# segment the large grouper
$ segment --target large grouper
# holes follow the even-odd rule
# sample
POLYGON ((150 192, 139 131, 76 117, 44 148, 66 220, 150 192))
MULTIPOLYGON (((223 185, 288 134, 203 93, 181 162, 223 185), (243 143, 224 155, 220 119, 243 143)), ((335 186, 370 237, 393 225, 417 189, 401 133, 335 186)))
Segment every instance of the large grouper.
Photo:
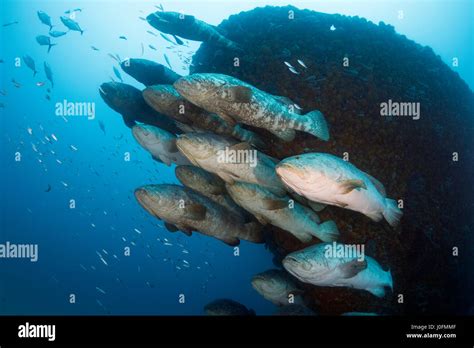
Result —
POLYGON ((387 198, 384 186, 375 178, 360 170, 350 163, 334 155, 323 153, 307 153, 283 159, 276 167, 277 174, 288 188, 312 201, 333 205, 362 213, 374 221, 381 221, 384 217, 391 226, 396 226, 400 221, 402 214, 395 200, 387 198))
POLYGON ((184 98, 175 90, 173 86, 165 84, 157 84, 146 88, 142 93, 145 101, 151 107, 158 112, 167 116, 175 120, 177 126, 185 132, 199 132, 206 131, 221 135, 234 137, 242 141, 248 142, 257 147, 261 148, 265 146, 263 142, 256 133, 243 128, 239 125, 230 125, 216 114, 208 112, 191 103, 184 98))
POLYGON ((334 242, 332 243, 320 243, 289 254, 282 261, 284 267, 287 271, 298 279, 303 282, 320 286, 337 287, 347 287, 365 290, 378 297, 384 297, 386 287, 393 289, 393 285, 392 276, 390 271, 384 271, 377 261, 370 257, 365 255, 361 260, 360 256, 350 255, 346 250, 352 250, 353 245, 346 245, 334 242), (339 255, 339 249, 344 252, 339 255))
POLYGON ((173 85, 181 95, 192 103, 210 112, 214 112, 231 124, 240 123, 259 128, 266 129, 284 141, 292 141, 295 137, 297 131, 309 133, 325 141, 329 140, 329 128, 323 115, 318 109, 302 115, 291 101, 285 97, 274 96, 238 79, 228 75, 211 73, 200 73, 183 77, 176 81, 173 85))
POLYGON ((303 292, 298 285, 295 279, 289 274, 286 271, 278 269, 270 269, 252 277, 251 283, 252 287, 266 299, 278 306, 283 306, 295 303, 302 304, 303 300, 301 296, 303 292))
POLYGON ((132 135, 141 146, 151 154, 153 159, 159 162, 161 162, 169 166, 173 163, 180 165, 185 165, 190 163, 186 158, 178 149, 176 145, 176 136, 173 134, 157 127, 144 124, 139 124, 132 127, 132 135))
POLYGON ((193 164, 217 175, 227 183, 232 184, 237 181, 258 184, 275 194, 281 196, 285 194, 285 188, 278 178, 275 171, 275 160, 261 152, 254 149, 247 143, 243 142, 239 142, 229 137, 224 137, 211 133, 187 133, 179 136, 176 143, 178 148, 193 164))
POLYGON ((226 190, 224 181, 216 175, 206 171, 198 167, 190 165, 178 165, 175 169, 175 174, 179 181, 185 186, 196 191, 201 194, 222 205, 236 214, 240 216, 242 220, 249 221, 249 216, 247 212, 235 203, 229 195, 226 190))
POLYGON ((231 212, 223 206, 200 194, 190 189, 178 185, 168 184, 161 184, 157 185, 149 185, 143 186, 135 190, 135 196, 140 205, 152 215, 166 222, 166 227, 171 231, 175 231, 180 230, 189 236, 194 231, 216 238, 231 246, 239 245, 241 239, 257 243, 263 243, 263 239, 262 226, 255 221, 244 223, 239 216, 231 212))
POLYGON ((315 237, 325 242, 334 241, 339 237, 339 232, 337 226, 332 220, 321 223, 317 214, 312 210, 294 201, 287 196, 283 197, 278 197, 259 185, 237 182, 232 185, 228 184, 226 186, 227 190, 235 202, 251 213, 264 225, 268 223, 283 229, 289 232, 299 240, 305 244, 315 237))

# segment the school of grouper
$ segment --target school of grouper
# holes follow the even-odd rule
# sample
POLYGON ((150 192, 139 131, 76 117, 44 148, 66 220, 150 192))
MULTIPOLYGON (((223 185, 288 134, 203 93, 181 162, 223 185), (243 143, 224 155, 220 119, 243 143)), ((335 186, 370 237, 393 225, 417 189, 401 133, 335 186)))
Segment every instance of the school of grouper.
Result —
MULTIPOLYGON (((241 239, 256 243, 264 243, 263 225, 270 224, 287 231, 304 243, 309 243, 314 238, 323 242, 289 254, 283 260, 284 270, 271 270, 255 275, 251 284, 264 298, 281 307, 278 314, 308 315, 314 313, 305 307, 295 278, 305 283, 328 287, 342 286, 365 290, 378 297, 384 297, 386 287, 393 289, 391 271, 384 271, 377 261, 367 256, 362 260, 356 256, 328 257, 325 252, 328 246, 345 247, 338 243, 339 231, 334 221, 320 221, 317 213, 328 204, 362 213, 374 221, 386 220, 391 226, 396 226, 403 215, 395 200, 387 198, 384 187, 379 181, 346 161, 329 153, 303 153, 279 161, 262 152, 264 141, 259 135, 245 128, 245 125, 267 130, 283 141, 291 143, 297 131, 309 133, 323 141, 330 140, 329 128, 322 113, 316 110, 303 114, 289 98, 269 94, 231 76, 212 73, 203 73, 181 76, 161 64, 142 59, 127 59, 120 64, 125 72, 147 87, 142 91, 124 83, 110 82, 102 84, 99 90, 104 101, 122 116, 137 142, 157 160, 167 165, 176 164, 176 175, 183 186, 171 184, 145 185, 135 190, 135 196, 142 207, 155 217, 165 222, 165 226, 170 232, 181 231, 189 236, 195 231, 218 239, 231 246, 239 245, 241 239), (255 154, 255 163, 236 159, 243 155, 248 160, 250 152, 255 154), (235 154, 223 161, 222 153, 235 154)), ((226 38, 217 28, 188 15, 171 12, 157 11, 146 18, 150 25, 164 33, 190 40, 201 41, 219 48, 240 51, 239 45, 226 38)), ((210 303, 204 308, 208 315, 250 315, 255 313, 234 300, 222 299, 210 303)))

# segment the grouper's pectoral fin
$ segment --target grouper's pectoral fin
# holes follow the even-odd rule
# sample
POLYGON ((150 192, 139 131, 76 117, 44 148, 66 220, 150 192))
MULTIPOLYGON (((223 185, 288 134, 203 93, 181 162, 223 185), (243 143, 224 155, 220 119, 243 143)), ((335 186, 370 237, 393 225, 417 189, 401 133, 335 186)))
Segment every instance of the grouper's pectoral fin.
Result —
POLYGON ((352 260, 352 261, 344 263, 339 266, 339 268, 344 278, 351 278, 355 276, 360 272, 367 268, 367 262, 365 259, 364 261, 352 260))
POLYGON ((170 153, 177 153, 179 151, 176 144, 176 139, 173 139, 173 140, 166 142, 163 144, 166 151, 170 153))
POLYGON ((253 93, 251 88, 250 87, 242 86, 233 86, 229 87, 224 87, 227 88, 228 96, 230 101, 236 103, 250 103, 253 93))
POLYGON ((184 208, 184 217, 192 220, 196 220, 201 221, 199 220, 204 220, 206 215, 207 210, 206 207, 200 204, 196 203, 192 203, 190 204, 186 204, 184 208))
POLYGON ((261 202, 266 210, 278 210, 282 209, 287 208, 289 203, 288 200, 287 200, 283 198, 279 198, 277 199, 263 199, 261 202))
POLYGON ((346 180, 340 183, 340 193, 342 194, 346 194, 352 192, 352 190, 357 189, 367 189, 367 187, 363 181, 355 179, 350 179, 352 180, 346 180))
POLYGON ((269 130, 270 132, 280 139, 286 142, 293 141, 296 135, 296 134, 295 130, 291 129, 285 129, 281 130, 269 130))

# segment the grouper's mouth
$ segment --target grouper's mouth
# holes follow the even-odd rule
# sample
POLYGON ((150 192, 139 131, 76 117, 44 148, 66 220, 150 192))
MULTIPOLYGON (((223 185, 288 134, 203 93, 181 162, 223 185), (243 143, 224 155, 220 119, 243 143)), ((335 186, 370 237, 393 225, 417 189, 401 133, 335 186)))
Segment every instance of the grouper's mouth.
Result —
POLYGON ((300 176, 297 170, 294 166, 284 163, 283 164, 279 164, 275 167, 275 171, 280 180, 288 187, 292 188, 293 189, 297 188, 297 185, 295 185, 295 180, 291 180, 290 177, 300 176))
POLYGON ((137 188, 134 193, 135 197, 141 206, 152 215, 158 218, 159 218, 158 214, 153 210, 152 205, 152 204, 154 200, 152 199, 150 194, 146 189, 142 188, 137 188))
POLYGON ((299 261, 295 258, 291 256, 288 256, 283 259, 282 263, 287 270, 291 273, 293 273, 292 270, 296 269, 299 265, 300 267, 300 261, 299 261))
POLYGON ((148 192, 144 189, 143 188, 139 188, 135 190, 134 194, 138 202, 143 206, 148 206, 149 198, 148 192))

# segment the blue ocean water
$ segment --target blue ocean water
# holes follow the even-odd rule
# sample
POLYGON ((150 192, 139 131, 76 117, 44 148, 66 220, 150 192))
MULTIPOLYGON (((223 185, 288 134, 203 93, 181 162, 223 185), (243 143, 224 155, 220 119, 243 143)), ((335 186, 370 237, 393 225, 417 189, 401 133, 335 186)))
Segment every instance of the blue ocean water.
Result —
MULTIPOLYGON (((255 274, 273 267, 272 254, 262 246, 242 241, 239 255, 235 256, 232 248, 216 240, 195 233, 191 238, 179 233, 170 233, 140 207, 133 196, 133 189, 148 183, 177 183, 173 168, 155 162, 135 141, 119 115, 105 105, 98 93, 98 85, 115 77, 112 68, 119 65, 108 54, 118 54, 121 58, 140 57, 166 64, 164 52, 176 73, 187 74, 188 68, 179 56, 190 57, 200 44, 192 41, 187 48, 168 49, 166 40, 147 33, 152 28, 140 18, 156 10, 158 2, 96 1, 20 1, 6 0, 1 3, 1 24, 19 23, 1 27, 1 89, 6 95, 1 95, 1 173, 0 242, 35 243, 39 248, 39 261, 4 259, 0 261, 0 314, 139 314, 198 315, 203 313, 203 305, 217 298, 233 298, 262 315, 274 313, 275 307, 251 288, 250 279, 255 274), (71 32, 52 40, 55 44, 47 54, 47 47, 38 45, 34 37, 48 34, 48 28, 38 20, 37 11, 42 10, 50 15, 56 30, 65 30, 59 18, 68 9, 82 8, 75 16, 85 33, 71 32), (93 120, 82 117, 61 118, 55 115, 55 103, 65 101, 95 103, 96 114, 93 120), (35 77, 22 59, 26 54, 35 60, 38 73, 35 77), (52 67, 55 88, 46 80, 43 68, 44 61, 52 67), (123 254, 126 247, 131 249, 130 257, 123 254), (185 294, 185 303, 178 302, 181 294, 185 294), (70 200, 75 200, 75 209, 70 209, 70 200), (70 303, 71 294, 75 295, 75 304, 70 303), (12 79, 22 85, 18 88, 13 85, 12 79), (105 125, 105 132, 99 126, 99 120, 105 125), (18 152, 22 161, 14 161, 18 152), (130 152, 130 162, 124 159, 130 152)), ((421 44, 429 46, 473 88, 474 84, 473 44, 472 14, 472 1, 429 1, 412 3, 408 1, 338 1, 296 2, 292 5, 322 12, 361 16, 375 22, 383 21, 394 26, 396 31, 421 44), (458 58, 459 66, 452 66, 452 58, 458 58)), ((165 10, 189 13, 215 26, 231 14, 265 5, 287 5, 278 1, 193 1, 162 2, 165 10)), ((141 85, 122 72, 123 81, 142 89, 141 85)))

